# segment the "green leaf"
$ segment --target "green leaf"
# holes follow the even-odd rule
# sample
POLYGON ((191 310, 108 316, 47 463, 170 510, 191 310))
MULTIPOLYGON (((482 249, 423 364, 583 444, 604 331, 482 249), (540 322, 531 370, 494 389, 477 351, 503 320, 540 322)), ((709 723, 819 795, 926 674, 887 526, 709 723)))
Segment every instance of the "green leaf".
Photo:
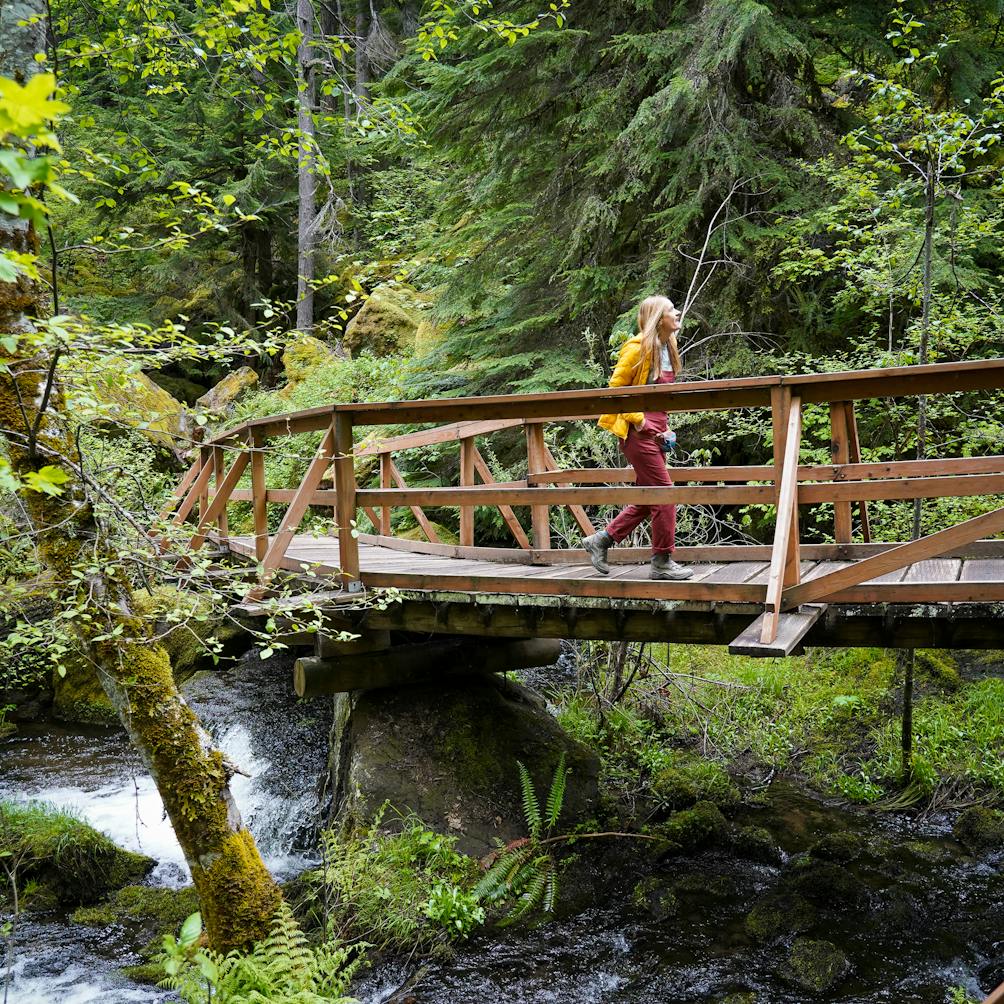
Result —
POLYGON ((178 941, 181 946, 186 948, 194 945, 200 937, 202 932, 202 922, 201 913, 195 912, 187 917, 182 925, 178 941))

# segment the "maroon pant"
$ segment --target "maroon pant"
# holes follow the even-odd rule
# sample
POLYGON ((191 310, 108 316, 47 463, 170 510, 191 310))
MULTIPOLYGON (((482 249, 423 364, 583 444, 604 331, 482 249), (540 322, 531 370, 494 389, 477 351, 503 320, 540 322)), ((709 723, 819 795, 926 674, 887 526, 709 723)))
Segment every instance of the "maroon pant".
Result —
MULTIPOLYGON (((639 434, 633 426, 626 439, 621 444, 621 449, 636 472, 636 485, 641 486, 669 486, 673 484, 667 468, 665 455, 660 448, 656 434, 666 429, 666 416, 650 415, 646 413, 645 429, 639 434)), ((672 504, 655 505, 629 505, 606 527, 606 531, 615 542, 620 542, 630 535, 647 517, 651 516, 653 553, 660 554, 672 554, 675 548, 676 505, 672 504)))

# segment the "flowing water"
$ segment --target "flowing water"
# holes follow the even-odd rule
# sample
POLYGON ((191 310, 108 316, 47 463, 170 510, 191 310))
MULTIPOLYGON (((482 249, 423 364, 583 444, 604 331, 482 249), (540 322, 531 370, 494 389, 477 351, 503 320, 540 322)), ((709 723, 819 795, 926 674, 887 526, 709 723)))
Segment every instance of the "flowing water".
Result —
MULTIPOLYGON (((565 878, 569 906, 559 919, 529 930, 496 932, 473 939, 448 959, 425 963, 383 961, 363 978, 355 992, 362 1004, 555 1004, 689 1002, 719 1004, 733 994, 756 992, 756 1004, 801 1004, 815 1000, 844 1004, 944 1004, 949 986, 985 992, 1004 979, 1004 879, 999 855, 970 856, 952 840, 947 818, 916 819, 854 811, 814 799, 790 785, 775 782, 760 806, 742 808, 734 822, 766 827, 776 849, 755 861, 731 848, 656 863, 636 846, 621 842, 589 851, 565 878), (815 890, 814 921, 804 934, 832 941, 850 960, 850 973, 832 989, 816 995, 792 984, 787 968, 788 938, 755 942, 746 929, 746 917, 758 902, 799 880, 808 863, 805 851, 824 834, 848 831, 861 837, 865 848, 853 861, 828 867, 851 881, 831 903, 825 888, 815 890), (643 878, 665 893, 657 910, 631 895, 636 882, 643 878)), ((186 695, 217 742, 248 776, 234 777, 234 794, 268 862, 280 878, 308 865, 319 815, 318 782, 324 772, 330 713, 328 701, 298 702, 290 695, 288 659, 260 662, 250 654, 229 672, 200 673, 185 685, 186 695)), ((45 725, 25 726, 0 748, 0 797, 35 798, 72 808, 123 846, 157 859, 150 883, 175 887, 188 881, 187 870, 153 784, 118 731, 45 725)), ((162 991, 129 983, 117 968, 140 961, 129 931, 119 927, 91 928, 52 916, 23 919, 9 1004, 150 1004, 174 999, 162 991)))
MULTIPOLYGON (((183 686, 184 694, 217 744, 244 774, 234 775, 233 795, 271 870, 280 878, 291 876, 312 863, 313 833, 320 815, 319 788, 325 771, 330 715, 330 701, 298 702, 290 691, 291 660, 275 658, 263 663, 251 652, 229 671, 199 672, 183 686)), ((116 730, 49 724, 24 725, 0 747, 0 798, 33 799, 74 810, 121 846, 153 857, 158 864, 147 881, 154 885, 176 887, 190 882, 188 870, 154 784, 123 735, 116 730)), ((22 918, 9 1004, 63 1004, 149 1002, 171 999, 165 992, 131 983, 117 974, 118 967, 141 961, 127 930, 115 927, 103 929, 73 924, 65 917, 22 918)))

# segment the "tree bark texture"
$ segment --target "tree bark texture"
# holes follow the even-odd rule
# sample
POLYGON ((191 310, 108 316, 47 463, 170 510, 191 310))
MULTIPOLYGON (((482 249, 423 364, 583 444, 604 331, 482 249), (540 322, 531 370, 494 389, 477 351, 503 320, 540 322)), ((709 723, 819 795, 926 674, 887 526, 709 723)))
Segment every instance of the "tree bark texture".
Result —
POLYGON ((314 120, 313 26, 314 16, 312 0, 297 0, 297 26, 300 36, 297 55, 298 73, 298 126, 299 138, 298 161, 298 276, 296 322, 297 329, 306 335, 312 333, 314 322, 314 296, 312 286, 314 275, 314 235, 316 212, 316 156, 314 120))

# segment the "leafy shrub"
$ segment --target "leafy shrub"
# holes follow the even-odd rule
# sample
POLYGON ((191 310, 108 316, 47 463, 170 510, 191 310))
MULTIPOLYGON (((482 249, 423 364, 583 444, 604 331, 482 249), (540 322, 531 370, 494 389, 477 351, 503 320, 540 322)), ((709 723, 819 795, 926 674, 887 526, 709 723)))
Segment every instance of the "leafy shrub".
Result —
POLYGON ((478 874, 476 862, 455 850, 456 838, 429 831, 418 817, 410 814, 398 819, 398 832, 388 834, 382 831, 386 805, 370 827, 353 836, 327 831, 322 834, 324 862, 322 873, 329 909, 329 922, 342 938, 360 938, 381 948, 406 950, 416 946, 428 948, 444 938, 463 938, 484 921, 484 912, 472 891, 478 874))

